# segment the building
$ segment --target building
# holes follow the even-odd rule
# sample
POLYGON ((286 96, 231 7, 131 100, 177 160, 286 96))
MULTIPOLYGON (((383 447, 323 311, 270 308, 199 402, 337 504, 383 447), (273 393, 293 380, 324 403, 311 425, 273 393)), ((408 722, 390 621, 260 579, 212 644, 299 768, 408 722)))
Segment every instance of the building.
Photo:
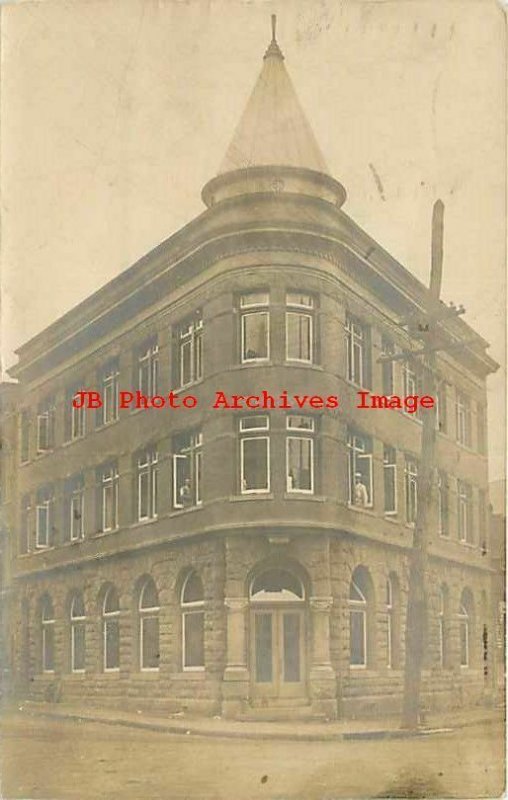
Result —
MULTIPOLYGON (((405 347, 408 337, 397 321, 423 307, 428 290, 343 212, 346 190, 331 176, 293 88, 275 37, 264 55, 262 71, 219 172, 202 190, 205 212, 19 349, 12 375, 19 383, 15 499, 9 506, 13 539, 11 623, 16 691, 26 697, 244 717, 253 714, 351 716, 395 711, 401 701, 408 566, 415 514, 421 422, 417 414, 385 409, 370 413, 355 407, 358 389, 404 395, 419 394, 418 362, 378 363, 378 356, 405 347), (325 408, 316 400, 303 408, 211 409, 216 390, 231 395, 282 395, 340 396, 340 408, 325 408), (119 409, 118 389, 165 396, 171 390, 198 398, 195 409, 119 409), (104 403, 97 409, 73 408, 72 399, 84 388, 100 391, 104 403)), ((457 317, 443 324, 443 337, 450 343, 466 338, 469 344, 440 356, 438 482, 430 540, 428 629, 426 639, 425 697, 428 707, 480 702, 490 694, 491 572, 488 557, 486 377, 498 367, 486 352, 487 343, 457 317)))
POLYGON ((490 530, 490 549, 491 565, 493 570, 492 581, 492 604, 495 629, 496 664, 496 674, 497 686, 501 697, 504 698, 505 684, 506 644, 506 480, 498 480, 490 483, 489 490, 491 505, 490 530))

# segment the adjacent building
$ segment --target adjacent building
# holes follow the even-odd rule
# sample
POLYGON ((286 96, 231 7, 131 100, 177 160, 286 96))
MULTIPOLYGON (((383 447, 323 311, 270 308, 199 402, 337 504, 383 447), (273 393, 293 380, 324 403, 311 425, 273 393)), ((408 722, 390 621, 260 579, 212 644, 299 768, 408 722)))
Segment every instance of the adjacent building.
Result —
MULTIPOLYGON (((10 622, 16 692, 34 698, 246 717, 255 714, 349 716, 393 712, 401 704, 409 553, 415 517, 422 419, 404 411, 356 409, 357 390, 404 395, 419 394, 419 361, 378 362, 379 356, 406 349, 409 337, 398 321, 424 308, 428 290, 345 213, 346 189, 331 176, 291 83, 279 45, 273 37, 264 56, 261 74, 218 173, 202 190, 205 212, 19 349, 12 376, 18 380, 15 435, 10 438, 16 475, 8 511, 12 577, 10 622), (340 408, 211 409, 216 390, 231 394, 339 395, 340 408), (118 389, 138 390, 147 395, 191 394, 199 400, 195 409, 119 409, 118 389), (72 398, 84 388, 101 392, 103 403, 98 409, 74 409, 72 398)), ((426 643, 425 698, 429 708, 480 702, 490 695, 493 624, 489 559, 486 378, 498 367, 486 352, 488 343, 456 316, 443 323, 443 339, 449 344, 466 339, 468 344, 439 356, 438 434, 434 512, 429 533, 429 607, 426 643)))

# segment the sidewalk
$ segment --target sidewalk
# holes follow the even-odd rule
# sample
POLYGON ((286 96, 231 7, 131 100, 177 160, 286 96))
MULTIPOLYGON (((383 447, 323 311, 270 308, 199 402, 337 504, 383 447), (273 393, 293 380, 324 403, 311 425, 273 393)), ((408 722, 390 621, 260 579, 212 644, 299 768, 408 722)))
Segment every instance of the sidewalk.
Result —
POLYGON ((453 712, 429 715, 425 726, 417 731, 400 730, 400 717, 389 717, 373 720, 311 721, 307 722, 283 721, 272 722, 256 721, 245 722, 214 717, 199 717, 176 714, 164 717, 136 712, 62 704, 38 703, 27 701, 16 705, 11 704, 4 710, 58 720, 84 721, 149 730, 172 734, 211 737, 268 740, 330 741, 396 739, 450 732, 457 728, 504 720, 503 712, 498 709, 479 708, 465 712, 453 712))

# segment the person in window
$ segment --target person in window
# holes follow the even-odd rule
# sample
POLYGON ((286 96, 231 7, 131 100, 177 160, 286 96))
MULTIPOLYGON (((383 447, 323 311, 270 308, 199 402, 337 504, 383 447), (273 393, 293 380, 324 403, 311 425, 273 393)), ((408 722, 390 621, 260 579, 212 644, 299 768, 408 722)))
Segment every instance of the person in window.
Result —
POLYGON ((363 482, 361 473, 356 473, 355 477, 354 498, 354 504, 361 507, 365 507, 369 504, 369 499, 367 489, 363 482))
POLYGON ((287 477, 288 490, 290 491, 295 489, 295 477, 294 473, 292 469, 291 468, 287 477))
POLYGON ((190 478, 186 477, 181 487, 179 492, 181 505, 185 508, 192 505, 192 490, 190 478))

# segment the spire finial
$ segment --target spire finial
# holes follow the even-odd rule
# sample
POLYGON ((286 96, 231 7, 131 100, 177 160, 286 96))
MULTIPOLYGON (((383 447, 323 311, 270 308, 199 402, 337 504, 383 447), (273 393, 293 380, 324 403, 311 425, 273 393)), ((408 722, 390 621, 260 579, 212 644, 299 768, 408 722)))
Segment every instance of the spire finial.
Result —
POLYGON ((263 58, 266 59, 269 57, 276 57, 283 61, 284 57, 282 53, 276 40, 276 25, 277 19, 276 14, 272 14, 271 18, 272 38, 269 46, 263 58))

